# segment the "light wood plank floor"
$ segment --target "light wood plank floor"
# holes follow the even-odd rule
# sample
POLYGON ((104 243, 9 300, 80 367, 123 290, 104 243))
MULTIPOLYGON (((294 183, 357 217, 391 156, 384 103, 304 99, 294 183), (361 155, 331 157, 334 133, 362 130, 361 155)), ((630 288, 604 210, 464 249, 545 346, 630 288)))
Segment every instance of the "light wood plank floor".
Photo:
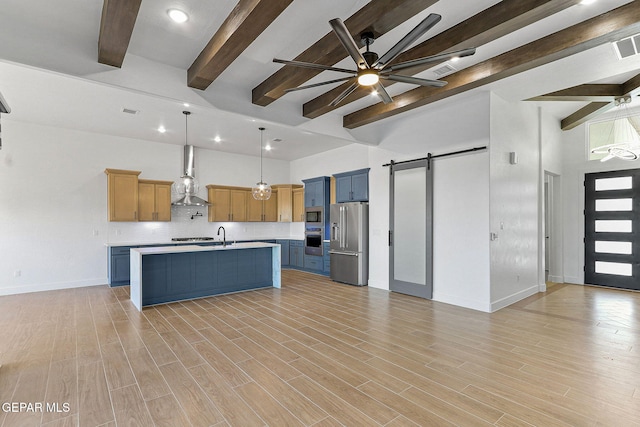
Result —
POLYGON ((1 426, 217 426, 430 426, 434 425, 485 426, 639 426, 640 418, 640 293, 561 284, 550 285, 549 289, 492 315, 375 289, 340 285, 320 276, 294 271, 283 271, 283 288, 261 290, 153 307, 137 313, 128 299, 128 288, 93 287, 0 297, 0 413, 1 426), (10 413, 7 403, 41 403, 44 409, 10 413))

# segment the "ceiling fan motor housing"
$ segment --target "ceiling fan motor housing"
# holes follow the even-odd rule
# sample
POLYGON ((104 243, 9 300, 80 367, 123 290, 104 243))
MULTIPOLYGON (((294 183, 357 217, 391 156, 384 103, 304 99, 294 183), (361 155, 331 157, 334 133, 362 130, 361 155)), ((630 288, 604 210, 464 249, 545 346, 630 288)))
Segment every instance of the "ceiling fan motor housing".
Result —
POLYGON ((367 52, 362 53, 363 56, 370 68, 378 59, 378 54, 374 52, 370 51, 365 51, 367 52))

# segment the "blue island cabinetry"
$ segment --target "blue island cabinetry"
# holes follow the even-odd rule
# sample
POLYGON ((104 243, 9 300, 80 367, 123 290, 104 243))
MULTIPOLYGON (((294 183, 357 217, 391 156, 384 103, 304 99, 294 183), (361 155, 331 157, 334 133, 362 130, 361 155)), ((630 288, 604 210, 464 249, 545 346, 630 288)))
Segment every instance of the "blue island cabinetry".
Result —
POLYGON ((267 287, 280 287, 280 246, 275 244, 259 243, 243 243, 225 247, 184 246, 176 248, 162 247, 131 250, 131 298, 135 306, 140 310, 143 306, 267 287))

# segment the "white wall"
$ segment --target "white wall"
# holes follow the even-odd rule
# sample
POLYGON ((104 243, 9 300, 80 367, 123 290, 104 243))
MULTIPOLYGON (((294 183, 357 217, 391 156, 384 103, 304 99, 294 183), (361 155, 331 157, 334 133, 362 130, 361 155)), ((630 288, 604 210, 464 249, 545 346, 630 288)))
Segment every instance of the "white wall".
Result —
POLYGON ((563 196, 562 192, 563 170, 563 132, 560 127, 560 120, 548 114, 544 114, 539 109, 540 127, 541 166, 540 188, 541 188, 539 201, 540 209, 540 244, 539 253, 540 261, 539 277, 541 290, 546 290, 546 283, 542 283, 545 278, 545 268, 549 269, 549 282, 563 282, 563 208, 562 204, 563 196), (551 203, 549 207, 544 196, 545 174, 549 176, 549 190, 551 194, 551 203), (551 229, 547 232, 545 228, 544 215, 548 209, 550 213, 550 223, 551 229), (545 265, 545 245, 549 245, 550 256, 549 265, 545 265), (544 236, 549 236, 548 240, 544 236))
MULTIPOLYGON (((142 178, 168 180, 176 179, 182 172, 182 146, 149 142, 16 122, 7 116, 3 118, 3 146, 0 152, 0 226, 0 294, 6 294, 107 283, 107 250, 104 243, 144 243, 163 242, 179 236, 214 236, 219 223, 208 223, 206 208, 172 208, 173 220, 169 223, 116 223, 107 221, 105 168, 140 170, 142 178), (190 218, 198 209, 204 217, 190 218)), ((259 179, 259 158, 200 149, 196 149, 196 169, 201 186, 200 197, 207 198, 204 185, 211 183, 244 186, 252 186, 259 179)), ((266 223, 225 223, 228 239, 289 237, 290 224, 266 223)), ((273 184, 289 182, 289 162, 264 159, 264 178, 273 184)))
POLYGON ((513 303, 538 291, 539 195, 540 167, 538 114, 535 105, 521 102, 509 102, 492 93, 491 99, 490 186, 490 232, 497 233, 498 239, 491 242, 491 306, 493 311, 513 303), (516 152, 519 160, 516 165, 509 164, 509 152, 516 152))
MULTIPOLYGON (((489 222, 489 155, 487 151, 440 159, 434 162, 434 300, 483 311, 490 311, 490 281, 489 222)), ((489 140, 477 144, 487 145, 489 140)))

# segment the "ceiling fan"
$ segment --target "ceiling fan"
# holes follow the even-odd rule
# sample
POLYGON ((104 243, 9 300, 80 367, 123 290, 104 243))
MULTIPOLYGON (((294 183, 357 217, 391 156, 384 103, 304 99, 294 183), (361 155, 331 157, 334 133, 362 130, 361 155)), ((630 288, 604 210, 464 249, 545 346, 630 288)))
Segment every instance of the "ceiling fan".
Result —
POLYGON ((441 87, 447 84, 447 81, 425 79, 391 73, 430 63, 440 62, 457 57, 469 56, 475 54, 475 48, 469 48, 425 57, 399 63, 391 64, 394 59, 399 55, 410 45, 440 21, 441 16, 437 14, 430 14, 381 57, 368 49, 374 40, 373 32, 366 32, 361 35, 361 39, 367 50, 361 53, 345 24, 338 17, 329 21, 333 31, 356 64, 358 70, 352 70, 313 63, 285 60, 274 58, 272 62, 298 67, 327 71, 333 71, 351 74, 351 76, 313 84, 288 89, 284 92, 291 92, 344 81, 351 81, 350 85, 330 103, 330 106, 336 106, 360 86, 373 87, 384 103, 391 103, 392 99, 379 80, 385 80, 427 86, 441 87))

